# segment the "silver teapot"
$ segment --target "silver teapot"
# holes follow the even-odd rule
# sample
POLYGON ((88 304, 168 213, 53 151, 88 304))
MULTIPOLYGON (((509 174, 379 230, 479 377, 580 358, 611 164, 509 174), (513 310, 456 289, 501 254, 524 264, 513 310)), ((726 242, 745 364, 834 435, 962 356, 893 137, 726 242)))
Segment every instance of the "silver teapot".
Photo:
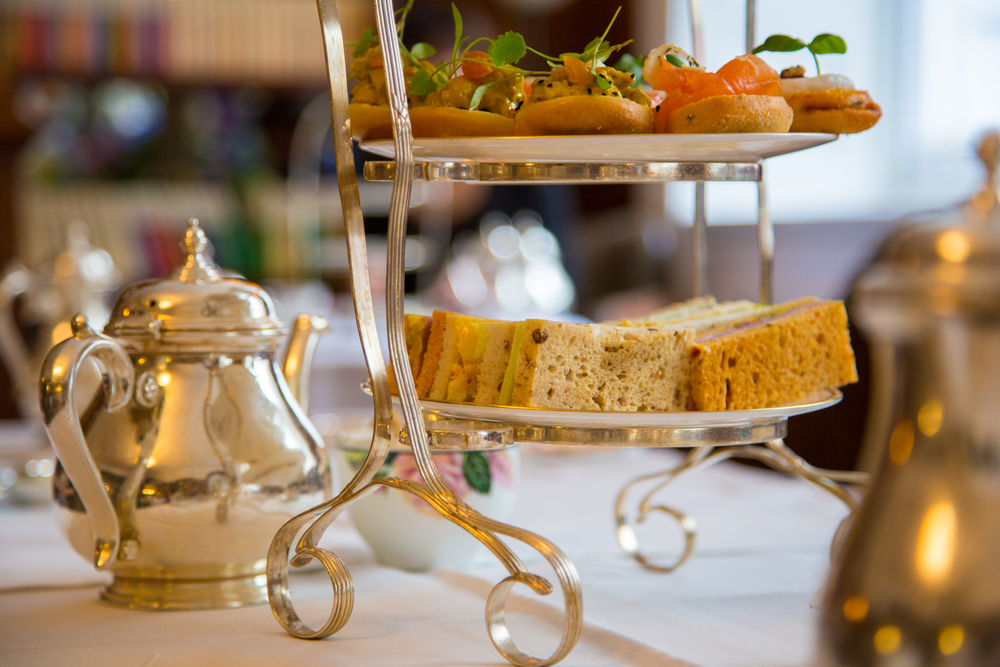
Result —
MULTIPOLYGON (((15 391, 22 418, 40 417, 37 396, 37 380, 41 362, 52 346, 71 336, 70 322, 74 315, 81 312, 100 325, 107 321, 109 315, 110 291, 119 288, 121 278, 109 254, 89 242, 89 228, 82 221, 75 221, 67 227, 66 246, 53 260, 33 271, 18 262, 11 263, 0 282, 0 354, 15 391), (25 322, 37 331, 30 342, 25 339, 15 322, 14 307, 17 300, 24 302, 21 309, 25 322)), ((96 376, 89 384, 88 389, 97 390, 96 376)))
POLYGON ((997 192, 1000 134, 992 133, 980 144, 979 153, 988 173, 985 185, 964 205, 952 213, 899 229, 885 242, 873 266, 857 281, 854 316, 876 344, 887 351, 881 369, 885 400, 871 420, 882 425, 883 461, 835 564, 826 597, 820 631, 820 665, 843 667, 933 666, 972 667, 1000 664, 1000 453, 1000 199, 997 192))
POLYGON ((132 608, 175 609, 235 607, 266 602, 265 563, 272 536, 288 519, 330 497, 330 468, 319 436, 307 418, 304 402, 312 351, 325 323, 321 318, 302 316, 296 320, 281 369, 274 357, 289 333, 275 314, 273 301, 257 284, 225 276, 205 253, 207 238, 193 219, 185 236, 187 262, 168 279, 136 283, 119 296, 103 335, 93 330, 82 314, 72 320, 72 337, 56 345, 45 358, 39 383, 44 426, 60 461, 52 478, 57 522, 76 551, 115 577, 100 595, 107 602, 132 608), (80 367, 93 359, 103 374, 103 389, 79 411, 72 397, 80 367))

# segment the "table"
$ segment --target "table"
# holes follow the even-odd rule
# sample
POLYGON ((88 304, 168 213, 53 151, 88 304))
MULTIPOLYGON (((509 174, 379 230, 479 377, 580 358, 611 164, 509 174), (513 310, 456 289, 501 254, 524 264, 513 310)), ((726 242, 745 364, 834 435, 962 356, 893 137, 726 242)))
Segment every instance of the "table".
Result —
MULTIPOLYGON (((678 452, 661 450, 604 450, 523 446, 520 492, 511 522, 551 539, 575 562, 583 585, 585 628, 579 644, 562 665, 697 665, 701 667, 785 667, 810 661, 819 613, 809 605, 829 569, 828 546, 845 509, 839 501, 806 485, 771 472, 727 463, 677 481, 662 497, 696 517, 700 524, 699 547, 691 561, 673 575, 645 572, 619 550, 613 532, 612 500, 626 478, 676 463, 678 452)), ((487 594, 504 573, 488 556, 468 568, 416 574, 380 566, 348 521, 339 521, 327 532, 322 545, 337 552, 352 571, 357 595, 353 617, 340 634, 322 641, 295 640, 283 631, 266 606, 230 610, 183 612, 137 612, 108 607, 97 601, 98 586, 106 579, 72 551, 57 532, 46 508, 0 507, 0 664, 10 667, 24 665, 253 666, 506 665, 490 644, 482 615, 487 594)), ((539 654, 557 642, 562 600, 524 597, 510 603, 512 632, 527 651, 539 654)), ((329 584, 323 571, 294 574, 292 594, 305 621, 318 624, 329 611, 329 584)), ((675 526, 660 523, 664 555, 681 547, 675 526)), ((521 554, 540 575, 546 568, 534 551, 521 554)))

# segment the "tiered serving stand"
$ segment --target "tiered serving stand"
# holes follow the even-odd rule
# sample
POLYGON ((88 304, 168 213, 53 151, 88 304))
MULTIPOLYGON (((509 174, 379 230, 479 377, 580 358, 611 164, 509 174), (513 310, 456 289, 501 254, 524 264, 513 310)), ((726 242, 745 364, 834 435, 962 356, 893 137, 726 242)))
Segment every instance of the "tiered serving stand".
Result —
MULTIPOLYGON (((449 489, 435 467, 430 451, 442 449, 491 449, 526 442, 614 447, 691 447, 679 466, 633 479, 620 491, 615 508, 619 545, 647 569, 669 571, 678 568, 695 551, 695 520, 675 509, 652 503, 652 496, 680 475, 734 457, 754 459, 834 493, 853 511, 857 503, 841 484, 865 482, 863 475, 814 469, 784 446, 788 417, 837 404, 842 396, 835 388, 791 405, 750 411, 671 413, 595 413, 438 403, 417 400, 403 333, 403 252, 411 186, 415 180, 484 183, 630 183, 695 182, 698 205, 694 230, 695 288, 699 293, 706 284, 704 185, 705 181, 746 181, 758 183, 758 245, 761 268, 761 302, 771 302, 774 242, 764 189, 764 159, 833 141, 836 135, 669 135, 630 137, 578 137, 415 140, 412 135, 391 0, 375 0, 378 30, 383 50, 395 140, 366 144, 363 148, 394 160, 366 162, 363 173, 368 180, 392 180, 393 186, 388 232, 387 313, 389 348, 408 440, 424 483, 388 477, 374 478, 395 440, 390 430, 393 408, 386 367, 378 342, 368 271, 364 229, 351 144, 345 52, 335 0, 317 0, 323 31, 330 86, 338 182, 344 213, 355 312, 374 401, 374 430, 370 451, 360 470, 335 498, 292 519, 275 536, 269 553, 267 574, 270 604, 279 622, 295 637, 317 639, 336 633, 349 619, 353 606, 352 576, 336 554, 316 546, 324 531, 350 504, 384 485, 415 495, 482 542, 507 568, 509 575, 494 587, 486 603, 486 624, 492 643, 503 657, 518 666, 552 665, 563 659, 577 643, 583 626, 582 595, 575 567, 555 545, 536 534, 481 516, 449 489), (509 635, 505 620, 505 603, 514 586, 521 583, 539 595, 551 594, 553 583, 530 572, 502 537, 521 541, 538 551, 554 570, 566 605, 563 633, 556 651, 542 659, 524 654, 509 635), (326 568, 333 585, 333 607, 326 623, 318 630, 306 626, 296 613, 289 592, 288 567, 301 567, 314 558, 326 568), (678 521, 686 540, 683 555, 671 564, 656 564, 641 551, 633 525, 658 510, 678 521), (649 486, 631 520, 627 500, 634 486, 649 486)), ((752 46, 753 0, 748 1, 748 45, 752 46)))

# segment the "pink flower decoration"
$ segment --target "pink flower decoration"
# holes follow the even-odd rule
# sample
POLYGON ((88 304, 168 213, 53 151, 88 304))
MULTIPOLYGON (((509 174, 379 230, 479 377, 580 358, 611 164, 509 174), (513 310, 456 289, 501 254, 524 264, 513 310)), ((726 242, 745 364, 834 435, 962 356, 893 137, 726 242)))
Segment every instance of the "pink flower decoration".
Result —
POLYGON ((506 488, 513 488, 514 484, 514 476, 507 453, 502 451, 491 451, 485 453, 488 460, 491 479, 492 483, 498 483, 506 488))
MULTIPOLYGON (((462 472, 463 455, 459 453, 442 453, 433 455, 433 460, 439 473, 449 488, 457 495, 464 498, 471 490, 462 472)), ((399 454, 394 459, 392 464, 394 476, 404 479, 423 483, 422 477, 417 467, 414 456, 409 454, 399 454)), ((418 497, 408 493, 404 493, 405 498, 418 510, 430 510, 429 505, 418 497)))

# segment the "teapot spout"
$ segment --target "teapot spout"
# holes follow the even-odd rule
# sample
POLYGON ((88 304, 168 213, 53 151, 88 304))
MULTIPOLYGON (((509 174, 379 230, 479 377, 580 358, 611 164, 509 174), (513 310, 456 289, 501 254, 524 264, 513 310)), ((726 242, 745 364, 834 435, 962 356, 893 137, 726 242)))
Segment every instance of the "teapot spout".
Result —
POLYGON ((293 325, 288 348, 282 366, 282 372, 293 396, 300 405, 304 412, 308 413, 310 377, 312 359, 319 337, 329 330, 329 324, 324 318, 312 315, 302 314, 296 318, 293 325))

